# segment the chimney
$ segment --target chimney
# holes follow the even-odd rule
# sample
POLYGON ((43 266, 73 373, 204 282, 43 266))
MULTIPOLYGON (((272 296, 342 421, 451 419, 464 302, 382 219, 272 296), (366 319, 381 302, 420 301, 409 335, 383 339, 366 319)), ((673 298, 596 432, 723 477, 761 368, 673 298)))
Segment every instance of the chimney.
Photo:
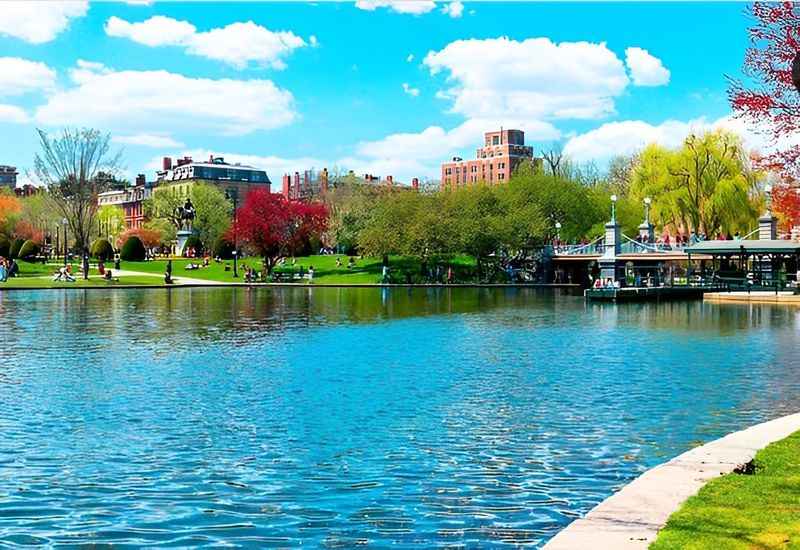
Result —
POLYGON ((419 190, 419 180, 417 177, 413 177, 415 178, 412 178, 412 188, 415 190, 419 190))
POLYGON ((137 186, 144 186, 146 182, 146 178, 144 174, 138 174, 136 178, 135 183, 137 186))
POLYGON ((327 193, 328 189, 328 173, 327 168, 324 168, 320 174, 320 189, 323 194, 327 193))
POLYGON ((163 157, 162 165, 162 169, 165 171, 171 170, 172 168, 172 161, 171 157, 163 157))
POLYGON ((282 177, 282 193, 284 198, 289 199, 291 182, 291 176, 288 174, 284 174, 282 177))

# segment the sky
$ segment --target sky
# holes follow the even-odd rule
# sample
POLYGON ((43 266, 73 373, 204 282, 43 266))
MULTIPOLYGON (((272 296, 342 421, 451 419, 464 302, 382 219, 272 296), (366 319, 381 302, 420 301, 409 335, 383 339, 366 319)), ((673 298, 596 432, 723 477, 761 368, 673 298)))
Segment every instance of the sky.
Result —
POLYGON ((456 155, 472 159, 484 133, 501 127, 522 129, 536 154, 557 144, 577 162, 594 162, 602 167, 613 155, 631 153, 652 141, 675 147, 689 131, 722 126, 742 133, 749 147, 760 147, 759 137, 730 116, 726 76, 739 77, 747 41, 746 3, 473 2, 416 0, 362 0, 346 2, 112 2, 3 0, 0 9, 0 164, 17 165, 25 182, 38 148, 37 128, 53 133, 64 127, 92 127, 111 133, 114 149, 121 149, 126 176, 144 173, 152 179, 162 156, 220 157, 265 168, 275 184, 283 173, 324 168, 387 176, 406 182, 412 177, 438 180, 441 163, 456 155))

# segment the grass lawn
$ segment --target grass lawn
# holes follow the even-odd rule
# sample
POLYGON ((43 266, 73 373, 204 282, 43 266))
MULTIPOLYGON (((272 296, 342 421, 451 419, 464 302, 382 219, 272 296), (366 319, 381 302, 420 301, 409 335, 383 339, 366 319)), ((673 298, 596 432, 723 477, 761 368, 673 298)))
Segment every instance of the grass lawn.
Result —
POLYGON ((0 290, 7 288, 34 288, 38 287, 59 288, 90 287, 104 287, 126 285, 160 285, 164 281, 159 277, 144 275, 132 275, 117 277, 119 281, 106 281, 99 276, 95 267, 91 267, 89 280, 83 280, 79 273, 79 266, 73 262, 73 276, 77 278, 75 282, 52 282, 52 276, 63 264, 44 264, 19 261, 20 274, 16 277, 10 278, 4 283, 0 283, 0 290))
MULTIPOLYGON (((285 265, 276 267, 276 272, 299 272, 301 266, 306 274, 310 266, 314 267, 315 274, 314 283, 323 284, 375 284, 381 282, 382 266, 380 258, 355 258, 356 262, 352 269, 347 268, 348 256, 327 255, 323 256, 296 257, 294 266, 289 259, 285 265), (342 266, 335 265, 338 257, 342 266)), ((261 259, 250 257, 239 261, 239 279, 234 279, 232 269, 232 260, 219 263, 212 261, 208 267, 194 270, 186 270, 185 266, 191 262, 200 264, 203 260, 173 259, 173 277, 187 277, 222 282, 241 282, 243 277, 243 269, 246 264, 260 272, 262 263, 261 259), (225 271, 225 266, 230 267, 229 271, 225 271)), ((402 282, 405 271, 419 274, 420 266, 418 259, 402 257, 390 257, 390 272, 397 282, 402 282)), ((166 259, 143 262, 122 262, 121 268, 124 270, 151 273, 162 275, 166 267, 166 259)), ((474 260, 467 256, 455 257, 452 263, 457 269, 468 270, 474 266, 474 260)))
POLYGON ((729 474, 711 481, 702 488, 697 495, 687 500, 679 510, 672 515, 654 543, 650 546, 650 550, 685 549, 744 550, 757 549, 800 549, 800 431, 763 449, 755 457, 755 473, 751 475, 741 474, 729 474))

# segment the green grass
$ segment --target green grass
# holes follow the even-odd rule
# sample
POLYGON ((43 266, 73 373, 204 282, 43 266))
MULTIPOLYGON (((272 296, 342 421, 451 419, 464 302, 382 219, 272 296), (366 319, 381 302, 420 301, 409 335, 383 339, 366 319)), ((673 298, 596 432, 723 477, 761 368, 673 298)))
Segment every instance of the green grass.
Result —
POLYGON ((706 550, 800 549, 800 431, 765 448, 755 456, 755 474, 729 474, 711 481, 702 488, 697 495, 687 500, 679 510, 672 515, 654 543, 650 546, 651 550, 706 550))
MULTIPOLYGON (((289 258, 284 265, 276 268, 276 272, 299 272, 301 266, 306 274, 311 265, 315 268, 314 284, 376 284, 381 282, 382 268, 381 258, 355 258, 356 262, 352 269, 347 268, 348 256, 322 255, 295 258, 294 266, 289 258), (336 265, 337 257, 341 259, 341 266, 336 265)), ((241 282, 246 264, 260 272, 262 263, 260 258, 245 258, 239 262, 239 279, 234 279, 232 269, 233 261, 213 262, 207 267, 195 270, 186 270, 185 266, 191 262, 201 264, 203 260, 173 259, 173 277, 185 277, 221 282, 241 282), (225 270, 226 264, 231 270, 225 270)), ((406 271, 418 275, 420 268, 419 260, 405 257, 390 257, 390 273, 397 282, 402 282, 406 271)), ((166 267, 166 259, 143 262, 122 262, 121 268, 125 270, 158 274, 162 276, 166 267)), ((461 271, 472 269, 475 261, 469 256, 460 256, 452 259, 452 264, 461 271)))
POLYGON ((101 278, 93 265, 90 271, 90 277, 87 281, 80 276, 78 264, 73 263, 73 276, 77 278, 75 282, 52 282, 52 275, 64 264, 45 264, 20 261, 18 263, 20 270, 18 277, 9 278, 5 283, 0 283, 0 290, 7 288, 41 288, 108 287, 126 285, 159 285, 163 283, 162 278, 146 275, 130 275, 114 278, 119 280, 109 282, 101 278))

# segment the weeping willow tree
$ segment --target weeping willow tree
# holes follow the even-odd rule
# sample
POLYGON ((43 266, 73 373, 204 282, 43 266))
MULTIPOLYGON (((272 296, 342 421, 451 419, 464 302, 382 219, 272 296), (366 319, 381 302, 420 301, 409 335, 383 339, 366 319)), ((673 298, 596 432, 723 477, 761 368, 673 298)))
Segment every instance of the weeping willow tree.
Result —
POLYGON ((108 190, 117 181, 113 178, 119 169, 120 154, 113 155, 110 151, 110 135, 101 133, 92 129, 64 129, 59 135, 52 137, 42 130, 38 130, 41 150, 34 158, 34 171, 39 181, 45 185, 57 213, 66 220, 75 239, 76 249, 88 252, 92 231, 94 227, 98 209, 98 194, 108 190))
POLYGON ((763 174, 751 169, 747 154, 738 136, 724 129, 697 135, 690 134, 678 149, 669 149, 653 144, 644 149, 632 173, 631 192, 638 201, 648 196, 653 199, 652 215, 658 223, 687 231, 704 232, 710 236, 719 233, 745 232, 755 226, 762 200, 758 190, 763 174))

